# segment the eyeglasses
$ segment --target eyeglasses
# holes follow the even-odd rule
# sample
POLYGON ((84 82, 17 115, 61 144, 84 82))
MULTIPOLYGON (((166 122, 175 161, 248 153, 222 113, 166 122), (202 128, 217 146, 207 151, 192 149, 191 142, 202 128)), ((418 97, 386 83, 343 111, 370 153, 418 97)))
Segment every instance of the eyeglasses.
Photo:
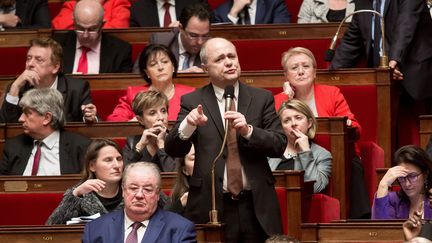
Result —
POLYGON ((81 35, 85 33, 87 33, 89 35, 97 35, 100 31, 102 27, 102 25, 98 25, 96 28, 92 27, 94 28, 86 29, 82 28, 79 26, 75 26, 75 31, 76 33, 81 35))
POLYGON ((418 179, 418 177, 423 173, 411 173, 406 176, 404 177, 399 177, 396 179, 400 182, 398 183, 406 183, 408 181, 411 183, 415 183, 418 179))
POLYGON ((135 195, 139 193, 139 192, 143 193, 143 194, 148 196, 149 195, 153 195, 157 190, 157 188, 149 187, 142 187, 134 186, 125 187, 127 188, 125 189, 131 194, 135 195))
POLYGON ((210 38, 210 34, 208 33, 204 35, 201 35, 194 33, 184 30, 184 31, 188 38, 192 40, 196 40, 201 39, 206 40, 210 38))

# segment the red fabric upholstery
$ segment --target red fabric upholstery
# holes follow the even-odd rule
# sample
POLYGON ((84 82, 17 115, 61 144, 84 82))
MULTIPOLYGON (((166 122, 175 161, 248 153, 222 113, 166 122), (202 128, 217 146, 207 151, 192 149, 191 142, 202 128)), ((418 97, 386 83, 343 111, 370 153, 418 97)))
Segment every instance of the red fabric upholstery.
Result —
POLYGON ((310 210, 306 214, 306 219, 305 219, 307 223, 328 223, 332 221, 332 220, 336 220, 340 219, 340 205, 337 199, 324 194, 312 194, 310 201, 310 210))
POLYGON ((360 139, 362 141, 377 141, 377 129, 379 129, 377 126, 378 119, 377 102, 377 87, 374 85, 354 85, 352 86, 338 86, 343 94, 349 105, 350 109, 353 113, 360 124, 362 128, 362 133, 360 139))
POLYGON ((286 188, 280 187, 275 187, 276 192, 280 206, 282 222, 283 226, 284 234, 288 234, 288 222, 289 224, 287 217, 287 209, 286 192, 286 188))
POLYGON ((209 0, 208 2, 210 6, 211 10, 212 10, 216 9, 219 5, 225 2, 227 0, 209 0))
POLYGON ((374 142, 359 142, 360 150, 361 154, 360 154, 364 169, 364 178, 369 195, 370 205, 372 205, 373 201, 374 195, 377 189, 377 182, 378 184, 376 173, 376 168, 385 168, 384 161, 384 150, 374 142))
POLYGON ((311 39, 307 40, 232 40, 237 49, 239 58, 241 64, 242 70, 281 70, 281 54, 292 47, 301 46, 309 49, 314 53, 317 63, 318 68, 326 68, 327 66, 324 60, 324 55, 330 43, 331 39, 318 40, 311 39))
POLYGON ((147 44, 140 43, 138 44, 131 44, 132 46, 132 59, 133 63, 137 60, 138 54, 142 52, 146 45, 147 44))
POLYGON ((0 60, 0 75, 11 75, 11 76, 20 74, 24 71, 25 67, 26 58, 28 47, 14 47, 8 48, 4 47, 6 48, 0 48, 1 57, 0 60))
POLYGON ((48 5, 51 17, 51 19, 52 19, 57 16, 60 11, 63 4, 63 1, 54 2, 50 1, 48 1, 48 5))
POLYGON ((297 23, 298 15, 300 8, 302 4, 303 0, 285 0, 285 2, 288 8, 288 10, 291 15, 291 23, 297 23))
POLYGON ((63 195, 62 193, 22 193, 24 194, 15 193, 13 194, 0 194, 0 225, 44 225, 46 221, 52 212, 59 204, 62 199, 63 195))
POLYGON ((120 97, 124 96, 126 91, 124 90, 91 90, 91 95, 93 102, 96 106, 97 108, 97 112, 99 116, 102 120, 106 120, 109 114, 111 114, 117 104, 120 97))

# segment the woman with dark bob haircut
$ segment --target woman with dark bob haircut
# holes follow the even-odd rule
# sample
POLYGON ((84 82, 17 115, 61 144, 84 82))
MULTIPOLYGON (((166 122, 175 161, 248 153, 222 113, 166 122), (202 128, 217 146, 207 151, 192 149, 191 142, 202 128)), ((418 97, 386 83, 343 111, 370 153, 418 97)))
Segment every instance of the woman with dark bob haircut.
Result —
POLYGON ((421 214, 423 219, 432 219, 432 211, 430 207, 428 198, 430 194, 429 190, 432 182, 432 162, 427 153, 420 147, 413 145, 408 145, 398 149, 395 153, 395 162, 396 166, 390 168, 383 177, 380 182, 374 199, 374 203, 372 209, 372 219, 407 219, 415 213, 421 214), (400 186, 401 190, 394 192, 390 192, 389 188, 396 180, 400 186))
POLYGON ((84 161, 84 166, 81 175, 81 181, 76 185, 66 191, 60 205, 54 211, 48 219, 47 224, 64 224, 73 217, 86 216, 98 213, 104 214, 119 208, 123 207, 121 184, 123 165, 122 151, 118 144, 111 140, 107 139, 93 139, 87 150, 84 161))
POLYGON ((158 44, 149 44, 144 50, 139 60, 139 64, 140 72, 147 84, 139 86, 131 86, 127 88, 126 95, 120 98, 118 103, 112 113, 107 118, 108 121, 126 121, 135 120, 135 114, 132 109, 132 102, 137 93, 141 91, 154 90, 162 92, 168 97, 169 103, 168 120, 176 120, 178 112, 180 111, 180 97, 194 90, 193 87, 177 84, 173 84, 173 79, 177 72, 177 61, 174 55, 166 46, 158 44))

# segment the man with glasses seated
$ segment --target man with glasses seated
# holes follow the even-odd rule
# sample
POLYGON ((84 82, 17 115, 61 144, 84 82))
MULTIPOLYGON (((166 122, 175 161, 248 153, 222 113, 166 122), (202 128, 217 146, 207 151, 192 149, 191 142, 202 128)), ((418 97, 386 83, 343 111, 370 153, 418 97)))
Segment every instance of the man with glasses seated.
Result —
MULTIPOLYGON (((203 72, 201 65, 201 60, 199 56, 199 52, 202 46, 210 36, 210 21, 211 15, 204 5, 200 4, 192 4, 184 8, 179 19, 180 23, 179 28, 175 28, 170 32, 159 32, 151 34, 150 44, 161 44, 167 46, 174 54, 178 62, 178 72, 203 72)), ((139 73, 138 61, 134 64, 134 72, 139 73)))
POLYGON ((128 243, 135 242, 196 242, 196 235, 193 223, 180 215, 158 208, 158 203, 161 187, 161 177, 157 165, 147 162, 138 162, 127 165, 123 173, 122 186, 124 205, 124 210, 115 211, 105 215, 87 224, 82 237, 82 242, 86 243, 95 242, 124 242, 128 243))
POLYGON ((389 168, 381 180, 376 193, 372 209, 372 219, 407 219, 416 214, 420 214, 422 219, 432 219, 432 211, 429 205, 429 198, 431 195, 430 191, 432 180, 432 162, 427 153, 421 148, 414 145, 408 145, 398 149, 395 153, 395 162, 396 166, 389 168), (395 192, 390 192, 389 188, 396 180, 402 189, 395 192))
POLYGON ((92 99, 90 95, 90 90, 89 83, 82 79, 67 77, 61 73, 61 66, 63 54, 61 45, 50 38, 38 38, 30 41, 30 47, 27 53, 25 69, 7 88, 5 92, 5 97, 0 112, 0 123, 17 123, 24 110, 18 105, 20 100, 27 91, 33 89, 47 88, 56 89, 62 94, 64 101, 64 106, 65 120, 68 122, 84 122, 91 123, 97 121, 97 111, 96 106, 92 104, 92 99))
POLYGON ((111 35, 103 33, 102 29, 105 22, 103 18, 104 14, 103 6, 97 1, 89 0, 82 0, 77 3, 74 10, 74 31, 70 31, 65 34, 55 34, 54 37, 62 46, 64 50, 64 58, 63 69, 64 73, 83 74, 114 73, 124 73, 131 72, 132 68, 132 61, 131 57, 132 49, 130 44, 111 35))

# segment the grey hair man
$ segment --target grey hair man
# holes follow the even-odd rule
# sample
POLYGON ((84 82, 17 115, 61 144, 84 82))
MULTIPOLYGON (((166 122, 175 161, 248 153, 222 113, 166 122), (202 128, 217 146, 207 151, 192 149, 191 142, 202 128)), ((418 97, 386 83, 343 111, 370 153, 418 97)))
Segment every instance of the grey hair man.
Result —
POLYGON ((14 138, 7 139, 3 151, 3 158, 0 162, 0 175, 26 175, 28 176, 72 174, 80 173, 82 166, 82 159, 89 143, 89 139, 80 135, 65 131, 63 129, 65 119, 63 107, 63 98, 61 93, 55 89, 45 88, 40 89, 31 89, 24 94, 19 104, 23 111, 19 119, 22 124, 24 133, 14 138))

